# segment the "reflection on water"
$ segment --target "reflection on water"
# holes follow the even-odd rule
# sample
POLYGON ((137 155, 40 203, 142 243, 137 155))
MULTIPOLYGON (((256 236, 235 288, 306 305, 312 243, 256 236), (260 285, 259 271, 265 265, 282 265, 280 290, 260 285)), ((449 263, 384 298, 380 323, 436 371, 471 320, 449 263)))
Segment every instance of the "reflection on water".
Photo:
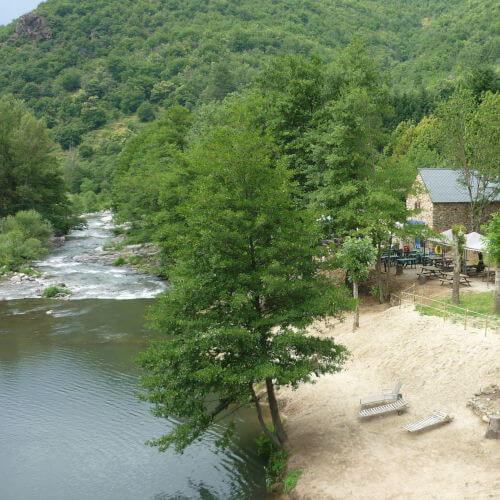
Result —
POLYGON ((255 453, 254 440, 258 433, 258 425, 252 411, 240 412, 237 434, 229 450, 217 453, 214 444, 221 430, 216 429, 180 456, 170 451, 162 454, 143 444, 147 439, 164 434, 171 426, 170 422, 153 418, 147 404, 136 401, 137 373, 132 360, 145 345, 145 339, 154 335, 143 327, 144 312, 150 300, 117 301, 92 299, 65 302, 33 299, 0 302, 0 496, 1 500, 62 499, 95 499, 264 498, 263 468, 255 453))

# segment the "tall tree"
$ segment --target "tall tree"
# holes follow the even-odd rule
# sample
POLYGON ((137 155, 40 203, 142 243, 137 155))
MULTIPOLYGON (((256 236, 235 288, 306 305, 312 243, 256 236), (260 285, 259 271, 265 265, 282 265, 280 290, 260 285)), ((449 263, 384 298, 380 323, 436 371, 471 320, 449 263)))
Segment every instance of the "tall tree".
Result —
POLYGON ((486 235, 487 248, 487 252, 490 258, 496 267, 495 276, 495 297, 494 308, 495 314, 500 314, 500 212, 496 212, 492 217, 488 225, 483 226, 483 229, 486 235))
POLYGON ((460 300, 460 294, 459 290, 460 284, 461 262, 465 240, 465 227, 456 225, 452 227, 453 251, 453 260, 454 264, 453 271, 452 299, 452 303, 459 306, 460 300))
POLYGON ((52 223, 56 231, 63 232, 67 230, 71 224, 69 205, 65 190, 65 185, 62 171, 54 154, 54 145, 49 137, 47 128, 43 122, 33 117, 26 109, 22 103, 11 98, 2 97, 0 103, 0 218, 26 210, 35 210, 52 223))
POLYGON ((367 278, 370 270, 370 266, 374 261, 376 257, 376 251, 369 238, 354 238, 348 237, 344 242, 341 249, 338 253, 338 257, 347 274, 348 278, 353 283, 353 296, 356 302, 353 323, 353 332, 359 327, 359 315, 358 288, 359 282, 367 278))
POLYGON ((500 95, 487 92, 484 96, 482 102, 478 105, 472 91, 465 89, 458 89, 449 100, 440 104, 437 109, 436 113, 440 120, 441 124, 440 128, 443 147, 443 154, 449 165, 456 169, 460 172, 460 177, 468 192, 470 208, 469 213, 471 230, 479 232, 481 224, 486 221, 487 209, 500 192, 500 171, 498 167, 498 159, 500 151, 500 95))
POLYGON ((286 438, 275 395, 275 385, 296 386, 316 375, 338 371, 347 354, 345 348, 328 339, 306 335, 305 328, 312 322, 327 315, 337 316, 351 304, 344 288, 336 285, 321 272, 320 247, 314 245, 321 235, 314 218, 309 212, 296 209, 290 186, 290 173, 280 162, 275 163, 276 150, 269 138, 245 127, 242 120, 236 119, 235 126, 219 126, 208 130, 201 141, 190 149, 188 155, 196 171, 193 183, 181 208, 185 222, 178 235, 179 243, 170 275, 171 287, 158 301, 152 316, 154 325, 166 335, 166 339, 152 345, 142 356, 144 399, 154 403, 154 414, 161 417, 173 416, 181 421, 172 432, 151 442, 163 450, 174 444, 180 451, 212 426, 221 412, 239 406, 254 404, 263 430, 274 443, 281 446, 286 438), (259 392, 261 384, 265 385, 274 431, 267 428, 263 418, 259 392))

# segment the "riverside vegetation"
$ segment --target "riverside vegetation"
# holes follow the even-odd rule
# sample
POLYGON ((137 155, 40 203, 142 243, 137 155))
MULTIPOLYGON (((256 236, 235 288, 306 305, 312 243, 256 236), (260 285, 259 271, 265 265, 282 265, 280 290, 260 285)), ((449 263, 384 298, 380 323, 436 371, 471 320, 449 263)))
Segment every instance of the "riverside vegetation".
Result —
MULTIPOLYGON (((28 19, 0 29, 0 94, 0 183, 0 264, 5 269, 15 269, 47 253, 51 231, 61 233, 78 223, 72 214, 112 207, 117 221, 126 224, 127 244, 154 242, 160 249, 160 271, 173 285, 160 296, 149 314, 150 324, 165 335, 141 355, 143 399, 152 403, 156 417, 175 417, 179 423, 171 432, 150 441, 162 451, 172 446, 180 453, 224 417, 229 418, 239 407, 254 406, 267 443, 270 477, 288 489, 297 481, 300 471, 283 478, 287 435, 276 400, 276 388, 312 381, 318 375, 339 371, 349 353, 332 339, 308 336, 305 328, 328 316, 339 317, 357 305, 345 285, 329 277, 336 262, 318 242, 333 235, 364 237, 358 249, 356 239, 349 239, 338 256, 350 270, 355 290, 369 263, 375 265, 379 301, 388 300, 389 283, 382 280, 381 259, 394 234, 411 235, 426 228, 397 225, 415 214, 404 203, 419 166, 452 167, 467 175, 476 171, 486 183, 498 181, 499 101, 493 2, 372 2, 359 0, 348 5, 321 1, 251 3, 247 1, 127 2, 87 0, 74 4, 60 0, 49 0, 36 9, 43 31, 34 30, 28 19), (262 406, 264 396, 269 405, 272 428, 266 426, 262 406), (363 40, 350 39, 355 30, 363 40)), ((489 199, 471 200, 471 211, 479 227, 489 199)), ((231 437, 231 425, 218 444, 225 445, 231 437)), ((123 265, 126 259, 118 257, 114 265, 123 265)))

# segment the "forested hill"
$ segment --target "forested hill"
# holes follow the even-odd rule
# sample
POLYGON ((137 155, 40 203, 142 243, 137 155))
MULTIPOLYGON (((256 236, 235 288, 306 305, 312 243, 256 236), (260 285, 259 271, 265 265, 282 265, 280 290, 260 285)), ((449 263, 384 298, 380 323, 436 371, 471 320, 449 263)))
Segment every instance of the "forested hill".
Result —
POLYGON ((265 0, 258 2, 249 0, 47 0, 33 13, 0 29, 0 93, 9 93, 25 100, 36 115, 45 117, 54 137, 65 149, 80 142, 85 133, 133 113, 141 106, 143 121, 149 120, 155 107, 178 103, 189 107, 218 98, 251 82, 264 61, 276 54, 318 54, 328 60, 354 37, 362 38, 390 72, 394 87, 401 90, 425 87, 432 91, 442 86, 444 81, 464 79, 472 67, 480 65, 496 66, 498 52, 498 3, 493 0, 265 0))

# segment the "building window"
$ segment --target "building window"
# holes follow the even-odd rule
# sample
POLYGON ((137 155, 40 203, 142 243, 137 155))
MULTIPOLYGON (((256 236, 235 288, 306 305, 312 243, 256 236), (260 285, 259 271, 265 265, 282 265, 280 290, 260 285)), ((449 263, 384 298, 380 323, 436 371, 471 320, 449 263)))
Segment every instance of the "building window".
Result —
POLYGON ((415 207, 413 207, 417 210, 420 210, 421 208, 421 203, 420 201, 416 201, 415 203, 415 207))

